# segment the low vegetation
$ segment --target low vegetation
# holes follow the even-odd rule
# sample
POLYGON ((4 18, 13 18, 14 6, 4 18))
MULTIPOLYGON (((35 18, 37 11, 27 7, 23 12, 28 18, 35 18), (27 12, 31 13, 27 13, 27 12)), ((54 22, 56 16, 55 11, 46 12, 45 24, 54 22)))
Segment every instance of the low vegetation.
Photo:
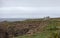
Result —
POLYGON ((48 26, 45 27, 43 32, 38 33, 36 32, 35 34, 28 36, 30 35, 19 36, 15 38, 60 38, 60 22, 56 20, 49 20, 49 22, 48 26))
POLYGON ((4 21, 5 22, 0 22, 0 37, 2 38, 4 37, 5 38, 60 38, 60 22, 58 18, 56 19, 57 18, 53 18, 49 19, 45 20, 47 19, 35 19, 29 20, 31 19, 23 21, 10 22, 4 21), (5 33, 3 33, 3 32, 4 32, 5 33), (3 35, 4 35, 5 36, 3 36, 3 35), (2 33, 2 34, 1 34, 1 33, 2 33), (2 37, 1 36, 2 35, 2 37))

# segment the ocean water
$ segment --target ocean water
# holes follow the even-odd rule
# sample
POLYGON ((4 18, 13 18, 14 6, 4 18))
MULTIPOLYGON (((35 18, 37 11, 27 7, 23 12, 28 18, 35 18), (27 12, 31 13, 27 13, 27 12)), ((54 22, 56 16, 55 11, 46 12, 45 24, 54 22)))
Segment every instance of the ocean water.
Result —
POLYGON ((23 21, 27 19, 25 18, 0 18, 0 22, 5 21, 11 21, 9 22, 18 21, 23 21))

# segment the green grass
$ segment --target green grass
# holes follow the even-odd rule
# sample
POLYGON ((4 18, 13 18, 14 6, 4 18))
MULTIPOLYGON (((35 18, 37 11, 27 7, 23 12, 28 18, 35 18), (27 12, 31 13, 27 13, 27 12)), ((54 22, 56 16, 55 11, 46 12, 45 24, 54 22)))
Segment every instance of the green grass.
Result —
MULTIPOLYGON (((24 35, 24 36, 19 36, 14 38, 59 38, 58 33, 60 32, 57 30, 58 27, 60 27, 60 22, 57 23, 57 22, 54 21, 51 21, 51 22, 50 21, 47 27, 45 27, 45 29, 44 29, 45 31, 42 32, 40 33, 37 33, 30 36, 27 35, 24 35), (57 26, 59 26, 57 27, 57 26)), ((59 28, 60 29, 60 28, 59 28)))
POLYGON ((47 31, 37 34, 35 34, 31 36, 26 35, 17 37, 15 38, 51 38, 49 37, 53 34, 51 33, 54 33, 54 31, 50 32, 51 31, 47 31))

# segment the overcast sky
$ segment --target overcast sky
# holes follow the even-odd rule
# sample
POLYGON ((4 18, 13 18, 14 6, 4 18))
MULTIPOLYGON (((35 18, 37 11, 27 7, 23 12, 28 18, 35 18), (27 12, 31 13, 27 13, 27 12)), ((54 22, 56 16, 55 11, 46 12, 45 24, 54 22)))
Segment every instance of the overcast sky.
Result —
POLYGON ((54 17, 60 17, 60 0, 0 0, 0 18, 39 18, 47 16, 54 17))

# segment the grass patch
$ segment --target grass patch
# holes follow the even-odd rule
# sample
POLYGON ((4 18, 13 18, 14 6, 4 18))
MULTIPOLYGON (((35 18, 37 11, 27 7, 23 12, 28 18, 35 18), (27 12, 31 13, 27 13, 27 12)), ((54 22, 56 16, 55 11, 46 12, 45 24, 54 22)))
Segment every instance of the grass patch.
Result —
POLYGON ((47 27, 45 27, 45 31, 41 32, 41 33, 37 33, 30 36, 28 36, 29 35, 19 36, 19 37, 15 37, 15 38, 60 38, 59 36, 60 36, 60 32, 59 32, 60 28, 57 27, 60 27, 60 22, 56 22, 56 21, 49 21, 49 23, 47 27), (58 31, 57 28, 59 29, 58 31))

